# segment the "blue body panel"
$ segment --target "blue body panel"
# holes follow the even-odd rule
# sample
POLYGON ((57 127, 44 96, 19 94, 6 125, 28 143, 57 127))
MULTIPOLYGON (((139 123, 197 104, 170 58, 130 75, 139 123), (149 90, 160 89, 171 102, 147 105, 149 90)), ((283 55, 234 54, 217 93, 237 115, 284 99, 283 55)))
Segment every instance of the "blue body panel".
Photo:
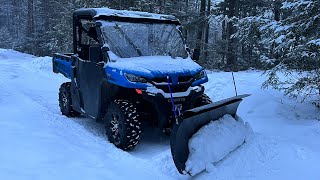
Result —
MULTIPOLYGON (((155 70, 149 72, 151 73, 146 73, 146 71, 130 70, 126 70, 115 68, 109 67, 108 64, 105 66, 105 70, 108 81, 109 82, 116 85, 127 88, 145 89, 154 85, 147 83, 131 82, 126 78, 125 74, 132 74, 140 77, 144 77, 149 79, 156 78, 161 78, 166 77, 168 74, 172 80, 173 85, 178 85, 178 78, 182 76, 194 76, 203 70, 203 68, 190 69, 182 71, 167 72, 165 73, 155 70)), ((73 58, 68 58, 59 56, 58 54, 53 57, 53 66, 54 72, 63 74, 66 78, 71 79, 73 78, 72 72, 72 68, 73 58)), ((208 78, 206 75, 205 77, 197 80, 192 83, 192 86, 197 86, 204 83, 208 82, 208 78)))
MULTIPOLYGON (((135 71, 122 70, 115 68, 113 68, 106 66, 105 71, 107 75, 108 79, 109 82, 126 88, 130 88, 145 89, 152 86, 153 85, 149 83, 129 82, 125 76, 126 72, 128 74, 132 74, 138 76, 152 79, 153 78, 158 78, 165 77, 168 75, 163 73, 154 71, 150 73, 135 71)), ((178 77, 185 76, 193 76, 202 71, 203 69, 202 67, 201 69, 191 70, 187 72, 174 72, 168 73, 168 74, 172 80, 173 85, 177 85, 178 83, 178 77)), ((192 86, 197 86, 204 83, 208 82, 208 78, 206 75, 205 77, 197 80, 192 83, 192 86)))
POLYGON ((54 58, 53 56, 53 65, 54 71, 56 71, 62 74, 69 79, 72 79, 72 58, 71 58, 67 60, 65 60, 60 57, 55 56, 54 58))
POLYGON ((132 82, 128 81, 126 77, 125 76, 123 71, 106 67, 105 71, 107 75, 108 79, 108 83, 109 82, 116 85, 127 88, 134 88, 141 89, 145 89, 150 86, 152 85, 145 83, 132 82))

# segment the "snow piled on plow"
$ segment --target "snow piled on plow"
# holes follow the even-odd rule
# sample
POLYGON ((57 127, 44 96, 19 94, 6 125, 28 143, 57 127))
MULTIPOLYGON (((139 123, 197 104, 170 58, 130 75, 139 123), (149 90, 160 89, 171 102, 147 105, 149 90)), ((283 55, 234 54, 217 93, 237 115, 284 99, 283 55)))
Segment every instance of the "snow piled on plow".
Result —
POLYGON ((218 120, 214 121, 211 121, 211 123, 201 128, 189 141, 189 150, 190 152, 188 160, 186 163, 186 170, 189 174, 194 175, 199 173, 204 170, 211 171, 214 169, 213 163, 220 161, 250 138, 253 133, 249 123, 245 123, 239 118, 235 119, 230 115, 227 114, 218 120))

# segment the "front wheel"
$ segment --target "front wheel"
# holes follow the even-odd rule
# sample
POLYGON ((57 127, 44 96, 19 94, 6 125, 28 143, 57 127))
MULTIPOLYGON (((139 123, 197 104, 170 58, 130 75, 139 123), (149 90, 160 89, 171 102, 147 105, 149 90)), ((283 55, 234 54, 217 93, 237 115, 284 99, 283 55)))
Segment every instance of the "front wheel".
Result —
POLYGON ((138 143, 140 139, 141 133, 141 125, 140 118, 138 114, 136 105, 127 100, 119 99, 115 99, 109 106, 104 119, 106 131, 106 135, 108 136, 109 141, 119 148, 123 150, 132 150, 138 143))

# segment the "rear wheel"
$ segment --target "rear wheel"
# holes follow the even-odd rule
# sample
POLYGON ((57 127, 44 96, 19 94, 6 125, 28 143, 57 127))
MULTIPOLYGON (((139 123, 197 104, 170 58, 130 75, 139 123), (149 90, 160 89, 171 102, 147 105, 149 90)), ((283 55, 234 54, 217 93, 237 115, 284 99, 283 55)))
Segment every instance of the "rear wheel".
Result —
POLYGON ((208 95, 204 94, 202 94, 202 96, 197 99, 194 105, 194 107, 198 107, 212 103, 212 101, 208 95))
POLYGON ((59 89, 59 102, 60 110, 62 114, 68 117, 75 117, 80 116, 80 113, 74 110, 72 104, 71 92, 70 90, 71 84, 70 82, 66 82, 61 85, 59 89))
POLYGON ((140 139, 141 133, 141 125, 140 118, 138 114, 136 105, 127 100, 120 99, 116 99, 109 105, 108 109, 104 118, 106 133, 110 142, 114 144, 117 147, 124 150, 132 150, 138 143, 140 139))

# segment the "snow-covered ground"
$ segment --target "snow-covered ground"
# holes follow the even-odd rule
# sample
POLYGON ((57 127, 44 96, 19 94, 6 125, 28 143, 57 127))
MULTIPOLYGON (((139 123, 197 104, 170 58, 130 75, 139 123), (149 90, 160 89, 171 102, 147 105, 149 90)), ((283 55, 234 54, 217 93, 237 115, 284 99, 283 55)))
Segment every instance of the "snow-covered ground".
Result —
MULTIPOLYGON (((0 50, 0 179, 123 179, 187 179, 191 177, 178 174, 171 158, 169 143, 169 138, 157 131, 148 130, 144 133, 140 143, 134 151, 128 153, 118 149, 108 142, 104 134, 103 126, 88 118, 82 118, 68 119, 60 114, 58 103, 58 88, 66 79, 62 76, 51 72, 51 57, 38 58, 10 50, 0 50)), ((251 140, 219 162, 214 164, 214 169, 209 172, 203 172, 193 178, 201 179, 320 179, 320 114, 318 110, 308 103, 300 104, 276 91, 271 89, 261 90, 260 87, 265 78, 259 71, 248 71, 235 73, 239 93, 251 93, 252 95, 244 100, 240 105, 238 113, 245 121, 249 122, 255 133, 251 140)), ((211 72, 209 76, 210 80, 206 85, 208 95, 214 100, 223 99, 234 95, 231 73, 211 72)))

